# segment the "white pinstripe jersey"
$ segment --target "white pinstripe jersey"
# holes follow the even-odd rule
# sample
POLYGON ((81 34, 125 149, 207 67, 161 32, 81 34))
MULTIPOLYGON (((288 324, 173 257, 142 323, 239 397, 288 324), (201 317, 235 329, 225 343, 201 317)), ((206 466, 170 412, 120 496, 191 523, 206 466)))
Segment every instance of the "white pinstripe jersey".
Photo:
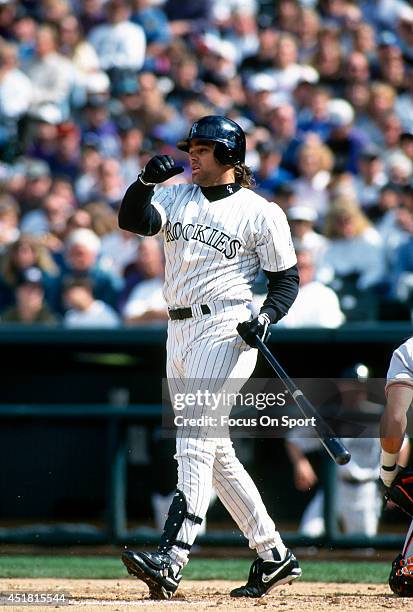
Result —
POLYGON ((251 287, 260 267, 269 272, 281 271, 292 267, 297 261, 286 216, 279 206, 266 200, 248 189, 242 188, 227 197, 211 202, 205 198, 199 186, 180 184, 158 189, 154 194, 151 202, 161 214, 166 263, 164 293, 166 301, 170 307, 181 307, 218 301, 231 300, 250 303, 252 296, 251 287))
POLYGON ((411 337, 397 348, 393 353, 387 374, 387 381, 386 388, 391 384, 398 381, 404 381, 402 382, 413 386, 413 337, 411 337))

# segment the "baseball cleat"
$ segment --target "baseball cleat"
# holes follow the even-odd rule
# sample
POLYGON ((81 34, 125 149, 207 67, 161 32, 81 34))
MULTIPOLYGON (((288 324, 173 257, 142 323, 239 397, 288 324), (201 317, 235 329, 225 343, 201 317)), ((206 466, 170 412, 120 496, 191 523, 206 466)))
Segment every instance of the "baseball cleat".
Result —
POLYGON ((413 597, 413 557, 411 557, 406 560, 401 553, 393 560, 392 567, 389 578, 389 585, 394 594, 400 597, 413 597))
POLYGON ((300 577, 302 573, 297 560, 288 548, 285 558, 281 561, 266 561, 259 557, 255 560, 251 566, 247 583, 243 586, 233 589, 230 594, 233 597, 245 597, 258 598, 264 596, 274 588, 283 584, 290 583, 294 580, 300 577))
POLYGON ((172 561, 169 555, 156 552, 155 553, 135 552, 127 550, 122 553, 122 561, 126 567, 128 573, 145 582, 149 588, 150 594, 150 598, 160 600, 171 599, 177 589, 182 576, 180 573, 175 575, 172 568, 172 561))

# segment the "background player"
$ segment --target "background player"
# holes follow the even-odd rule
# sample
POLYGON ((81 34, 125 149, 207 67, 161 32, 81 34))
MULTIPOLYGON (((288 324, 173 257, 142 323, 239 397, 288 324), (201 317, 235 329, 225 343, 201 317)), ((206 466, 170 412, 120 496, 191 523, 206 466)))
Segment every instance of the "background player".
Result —
MULTIPOLYGON (((222 116, 207 116, 194 123, 187 139, 177 144, 179 148, 189 153, 193 184, 175 185, 155 190, 154 186, 183 171, 169 156, 156 156, 150 160, 136 181, 127 189, 119 213, 119 224, 121 228, 144 235, 163 233, 165 253, 165 278, 164 293, 169 309, 167 352, 167 373, 171 399, 178 393, 192 393, 201 389, 215 391, 222 387, 236 393, 252 373, 256 362, 255 337, 266 338, 269 324, 285 315, 297 295, 298 285, 296 259, 286 218, 282 210, 251 191, 251 171, 245 164, 245 135, 238 124, 222 116), (257 317, 250 319, 251 286, 261 266, 268 278, 268 295, 257 317)), ((157 553, 125 551, 122 558, 129 572, 147 583, 152 598, 169 599, 177 589, 181 578, 181 569, 187 562, 189 552, 206 514, 212 487, 258 555, 252 566, 247 584, 231 592, 233 596, 260 597, 274 587, 300 577, 301 571, 293 554, 287 549, 266 510, 256 486, 235 455, 229 434, 206 426, 177 430, 176 457, 178 464, 178 482, 157 553)), ((180 413, 184 419, 212 415, 208 405, 186 406, 180 413)), ((221 406, 221 416, 229 415, 232 406, 221 406)))
MULTIPOLYGON (((343 442, 351 454, 351 462, 337 470, 337 488, 335 496, 335 509, 337 518, 344 533, 374 536, 377 532, 381 503, 377 474, 380 464, 380 443, 373 431, 383 410, 383 406, 369 399, 368 379, 370 375, 368 367, 361 363, 357 363, 341 371, 341 378, 335 381, 339 395, 330 408, 339 408, 339 421, 336 426, 343 429, 343 442), (345 428, 353 422, 365 428, 366 436, 345 437, 345 428)), ((303 435, 303 428, 299 428, 299 438, 293 428, 286 441, 286 449, 294 468, 294 479, 296 487, 302 491, 307 491, 316 485, 318 480, 317 474, 306 455, 322 448, 318 439, 308 435, 303 435)), ((316 538, 325 532, 324 517, 324 492, 321 487, 315 494, 304 511, 300 524, 299 531, 305 535, 316 538)), ((409 447, 406 439, 403 452, 403 461, 407 462, 409 447)))
MULTIPOLYGON (((391 359, 387 377, 386 391, 387 401, 381 421, 381 462, 380 477, 385 486, 389 487, 400 469, 400 451, 402 447, 407 425, 407 412, 413 402, 413 336, 394 351, 391 359)), ((389 580, 390 588, 399 596, 413 596, 413 521, 412 521, 406 537, 403 549, 393 562, 389 580)))

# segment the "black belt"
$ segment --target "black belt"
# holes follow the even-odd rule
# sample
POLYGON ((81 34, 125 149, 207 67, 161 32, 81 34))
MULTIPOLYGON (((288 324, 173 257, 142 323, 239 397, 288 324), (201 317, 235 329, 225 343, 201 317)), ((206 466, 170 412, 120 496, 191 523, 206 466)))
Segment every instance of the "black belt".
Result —
MULTIPOLYGON (((191 307, 184 308, 180 308, 169 310, 169 316, 171 320, 182 320, 194 317, 193 316, 193 312, 191 307)), ((211 311, 208 305, 200 305, 201 310, 203 315, 211 314, 211 311)))

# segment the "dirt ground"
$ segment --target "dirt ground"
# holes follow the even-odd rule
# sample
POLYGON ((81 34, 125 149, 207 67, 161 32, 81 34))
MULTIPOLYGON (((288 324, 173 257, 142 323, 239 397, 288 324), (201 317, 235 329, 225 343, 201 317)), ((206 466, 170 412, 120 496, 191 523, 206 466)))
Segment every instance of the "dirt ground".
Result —
POLYGON ((187 611, 198 611, 218 609, 222 611, 238 609, 256 611, 266 609, 275 609, 285 612, 325 611, 328 606, 330 612, 364 610, 364 612, 381 612, 388 609, 393 611, 412 610, 412 600, 393 596, 386 585, 346 584, 296 582, 275 590, 267 596, 257 600, 229 598, 230 589, 240 584, 228 581, 187 581, 182 583, 174 599, 166 602, 152 601, 147 599, 148 591, 144 584, 132 578, 117 580, 87 580, 29 579, 0 579, 0 611, 10 609, 14 611, 27 612, 31 608, 37 612, 48 612, 57 608, 95 612, 99 606, 109 611, 144 610, 160 612, 187 611), (7 605, 7 596, 11 593, 54 593, 58 592, 67 594, 66 606, 54 604, 48 605, 7 605))

